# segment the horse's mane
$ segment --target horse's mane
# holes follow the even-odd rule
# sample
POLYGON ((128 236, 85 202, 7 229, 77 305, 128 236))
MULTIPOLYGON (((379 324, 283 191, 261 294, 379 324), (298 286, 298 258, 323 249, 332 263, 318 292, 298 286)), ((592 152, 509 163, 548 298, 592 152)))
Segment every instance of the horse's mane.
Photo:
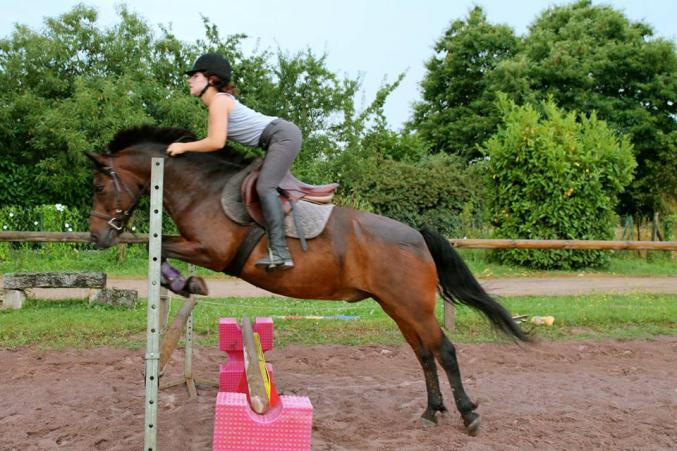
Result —
MULTIPOLYGON (((194 141, 197 139, 195 135, 192 131, 186 129, 170 127, 160 127, 152 125, 141 125, 121 130, 117 132, 107 147, 107 153, 114 154, 135 145, 146 143, 152 143, 166 145, 179 141, 186 142, 194 141)), ((228 146, 217 152, 201 153, 193 153, 191 152, 184 154, 188 160, 195 161, 201 166, 205 165, 214 169, 213 160, 215 158, 231 167, 246 167, 253 159, 253 157, 247 156, 228 146)))
POLYGON ((151 125, 142 125, 120 130, 116 134, 107 146, 108 153, 116 153, 133 145, 141 143, 153 143, 170 144, 180 139, 187 141, 194 141, 196 138, 193 132, 185 129, 166 127, 159 127, 151 125))

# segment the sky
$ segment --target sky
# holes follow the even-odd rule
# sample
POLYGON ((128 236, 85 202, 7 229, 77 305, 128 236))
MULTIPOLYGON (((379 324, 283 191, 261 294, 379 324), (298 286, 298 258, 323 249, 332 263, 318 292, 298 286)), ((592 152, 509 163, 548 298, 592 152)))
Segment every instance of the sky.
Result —
MULTIPOLYGON (((256 49, 282 50, 291 54, 311 48, 316 54, 326 53, 328 69, 339 75, 362 79, 362 90, 357 105, 367 106, 385 81, 393 81, 400 73, 407 72, 404 80, 383 106, 390 126, 397 129, 411 117, 412 103, 421 100, 420 83, 425 75, 425 62, 433 56, 433 46, 454 20, 464 19, 475 4, 482 6, 490 23, 510 25, 517 34, 526 35, 529 25, 548 7, 570 3, 566 1, 524 0, 341 0, 245 0, 234 2, 223 0, 137 0, 126 2, 127 8, 139 15, 159 33, 158 24, 169 26, 179 39, 190 42, 203 37, 202 15, 208 17, 219 29, 222 36, 243 32, 249 36, 245 43, 245 50, 256 49)), ((106 28, 118 22, 117 8, 122 2, 97 0, 1 0, 0 37, 9 37, 17 22, 38 31, 44 27, 44 17, 56 17, 68 11, 76 4, 83 3, 98 10, 98 26, 106 28)), ((608 4, 621 11, 633 21, 642 21, 653 27, 655 35, 677 41, 677 0, 593 0, 593 4, 608 4)))

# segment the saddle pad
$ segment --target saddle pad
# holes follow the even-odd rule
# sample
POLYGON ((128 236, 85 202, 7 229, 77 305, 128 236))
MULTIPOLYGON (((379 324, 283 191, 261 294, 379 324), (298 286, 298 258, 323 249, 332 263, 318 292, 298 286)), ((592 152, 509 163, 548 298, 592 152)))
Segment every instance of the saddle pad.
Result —
MULTIPOLYGON (((250 225, 254 223, 247 211, 242 198, 241 189, 241 185, 246 177, 260 162, 254 161, 253 163, 229 179, 225 185, 222 192, 221 201, 222 208, 227 217, 239 224, 244 225, 250 225)), ((301 200, 294 203, 294 207, 299 218, 306 239, 315 238, 322 232, 326 225, 334 207, 334 204, 316 204, 301 200)), ((286 236, 294 238, 300 238, 299 234, 296 228, 292 214, 291 213, 285 217, 284 224, 286 236)))

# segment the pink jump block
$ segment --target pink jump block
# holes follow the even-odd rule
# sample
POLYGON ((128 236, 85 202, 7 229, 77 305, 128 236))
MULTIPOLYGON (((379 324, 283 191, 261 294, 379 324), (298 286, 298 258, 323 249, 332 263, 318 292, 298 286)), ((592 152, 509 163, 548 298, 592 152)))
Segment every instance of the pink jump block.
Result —
POLYGON ((281 396, 279 403, 264 415, 259 415, 252 411, 249 405, 245 393, 219 392, 217 396, 214 425, 213 444, 213 451, 273 451, 295 451, 310 450, 313 408, 308 397, 292 396, 281 396))
MULTIPOLYGON (((220 318, 219 323, 219 340, 220 350, 228 353, 230 358, 232 351, 241 355, 243 351, 242 334, 241 328, 235 318, 220 318)), ((273 348, 273 322, 271 317, 257 317, 252 325, 253 332, 258 333, 259 335, 263 353, 273 348)))
MULTIPOLYGON (((221 318, 219 322, 219 339, 220 349, 228 353, 228 359, 226 364, 220 365, 219 372, 219 391, 246 393, 248 391, 244 365, 242 334, 241 328, 235 318, 221 318)), ((265 352, 273 348, 273 323, 272 318, 266 317, 257 318, 252 326, 253 332, 258 333, 260 338, 262 349, 265 352)), ((271 364, 266 364, 271 380, 273 376, 271 364)))
MULTIPOLYGON (((244 362, 240 360, 229 359, 227 363, 219 365, 219 392, 227 392, 248 393, 248 388, 244 366, 244 362)), ((272 382, 274 382, 273 366, 266 362, 266 366, 272 382)))

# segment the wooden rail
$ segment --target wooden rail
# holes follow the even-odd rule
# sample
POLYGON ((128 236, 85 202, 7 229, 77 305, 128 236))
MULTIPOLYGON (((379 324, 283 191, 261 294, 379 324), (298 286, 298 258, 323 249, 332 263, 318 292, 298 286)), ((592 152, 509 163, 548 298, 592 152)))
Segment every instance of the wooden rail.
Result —
MULTIPOLYGON (((677 241, 613 241, 591 240, 540 240, 514 239, 450 239, 449 242, 455 247, 491 249, 585 249, 608 250, 650 250, 677 251, 677 241)), ((87 243, 91 242, 91 235, 87 232, 25 232, 3 231, 0 234, 0 241, 21 242, 56 242, 87 243)), ((148 242, 148 234, 139 234, 123 233, 118 242, 142 244, 148 242)))
POLYGON ((562 249, 627 250, 652 250, 677 251, 677 241, 619 241, 587 240, 539 240, 517 239, 450 239, 449 242, 455 247, 494 249, 562 249))
MULTIPOLYGON (((2 231, 0 234, 0 242, 4 241, 17 242, 51 242, 74 243, 89 243, 93 241, 89 232, 30 232, 2 231)), ((133 234, 126 232, 120 236, 119 243, 148 243, 148 234, 133 234)))

